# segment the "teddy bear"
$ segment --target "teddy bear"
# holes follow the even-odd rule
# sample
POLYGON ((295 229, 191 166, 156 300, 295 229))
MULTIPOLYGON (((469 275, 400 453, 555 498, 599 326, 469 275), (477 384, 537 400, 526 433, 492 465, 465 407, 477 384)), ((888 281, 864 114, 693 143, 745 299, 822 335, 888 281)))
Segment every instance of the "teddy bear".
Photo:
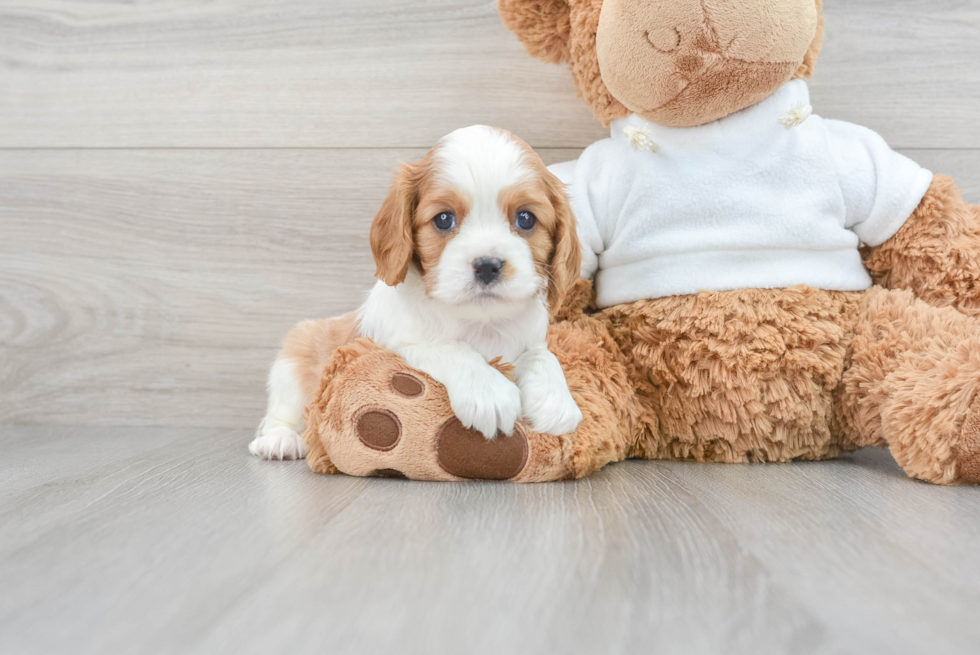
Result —
POLYGON ((823 460, 865 447, 886 447, 910 477, 938 484, 980 484, 980 257, 980 208, 966 204, 950 178, 933 174, 888 148, 880 136, 863 127, 822 118, 810 106, 806 81, 814 70, 824 34, 821 0, 498 0, 499 14, 534 57, 569 66, 580 96, 612 135, 585 150, 579 160, 552 168, 568 186, 584 254, 582 278, 554 310, 548 346, 558 356, 584 419, 575 432, 562 436, 543 435, 520 423, 512 436, 488 440, 459 424, 440 385, 366 338, 339 349, 323 372, 321 392, 307 410, 308 465, 316 472, 448 481, 478 479, 530 482, 580 478, 610 463, 633 458, 735 463, 823 460))

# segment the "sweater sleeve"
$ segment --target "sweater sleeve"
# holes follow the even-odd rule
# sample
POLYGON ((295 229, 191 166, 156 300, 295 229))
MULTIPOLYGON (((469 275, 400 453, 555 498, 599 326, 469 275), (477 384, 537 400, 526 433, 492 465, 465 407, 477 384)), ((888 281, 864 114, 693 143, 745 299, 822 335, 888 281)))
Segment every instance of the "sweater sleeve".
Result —
POLYGON ((833 156, 846 209, 846 227, 856 233, 863 243, 870 246, 880 245, 896 233, 919 205, 933 179, 933 174, 908 158, 890 149, 882 137, 870 129, 843 121, 825 120, 830 149, 833 156))
POLYGON ((588 177, 586 173, 587 165, 583 165, 580 160, 553 164, 549 168, 567 187, 571 207, 576 219, 577 229, 582 251, 582 262, 581 277, 591 279, 597 271, 599 264, 598 256, 602 253, 604 247, 588 195, 588 177))

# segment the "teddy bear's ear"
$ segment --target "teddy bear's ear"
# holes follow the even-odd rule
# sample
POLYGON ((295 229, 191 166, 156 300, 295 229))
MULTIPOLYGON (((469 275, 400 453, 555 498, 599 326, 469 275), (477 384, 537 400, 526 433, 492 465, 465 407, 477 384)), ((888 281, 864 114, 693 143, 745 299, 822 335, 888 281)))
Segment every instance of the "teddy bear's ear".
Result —
POLYGON ((567 63, 570 59, 570 8, 568 0, 498 0, 498 10, 507 28, 514 32, 525 45, 529 54, 550 63, 567 63))
POLYGON ((818 22, 816 34, 807 52, 804 57, 804 61, 794 76, 794 79, 807 79, 812 76, 815 68, 816 62, 821 50, 823 42, 825 30, 825 20, 822 13, 823 7, 823 0, 815 0, 818 16, 818 22))

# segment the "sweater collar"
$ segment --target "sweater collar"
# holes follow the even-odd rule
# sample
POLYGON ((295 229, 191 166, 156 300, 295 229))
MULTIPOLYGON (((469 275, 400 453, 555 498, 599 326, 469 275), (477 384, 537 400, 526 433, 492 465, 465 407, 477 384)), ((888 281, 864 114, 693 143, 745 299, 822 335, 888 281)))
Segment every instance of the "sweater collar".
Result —
POLYGON ((773 95, 754 105, 716 121, 700 126, 684 128, 666 127, 649 122, 635 114, 611 121, 611 135, 614 140, 628 141, 630 133, 641 130, 658 146, 683 145, 707 141, 714 142, 721 141, 732 142, 761 139, 784 131, 788 129, 779 121, 788 114, 803 108, 809 108, 810 100, 808 85, 804 80, 792 80, 781 87, 773 95))

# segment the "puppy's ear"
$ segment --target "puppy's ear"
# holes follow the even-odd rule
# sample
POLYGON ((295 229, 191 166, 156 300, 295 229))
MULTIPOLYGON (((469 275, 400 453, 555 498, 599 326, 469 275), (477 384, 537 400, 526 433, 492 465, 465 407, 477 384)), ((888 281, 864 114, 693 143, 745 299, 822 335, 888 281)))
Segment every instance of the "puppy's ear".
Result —
POLYGON ((417 201, 417 177, 415 169, 412 165, 402 164, 396 175, 388 195, 372 224, 370 232, 370 244, 377 269, 376 277, 391 287, 404 282, 414 254, 413 217, 417 201))
POLYGON ((568 0, 498 0, 498 10, 507 28, 514 32, 525 45, 528 53, 549 63, 567 63, 570 59, 571 8, 568 0))
POLYGON ((564 185, 549 171, 545 170, 545 181, 556 216, 555 228, 552 236, 553 250, 550 265, 550 277, 548 291, 548 299, 551 313, 555 314, 560 310, 569 290, 575 285, 581 274, 581 264, 582 258, 575 217, 571 210, 564 185))

